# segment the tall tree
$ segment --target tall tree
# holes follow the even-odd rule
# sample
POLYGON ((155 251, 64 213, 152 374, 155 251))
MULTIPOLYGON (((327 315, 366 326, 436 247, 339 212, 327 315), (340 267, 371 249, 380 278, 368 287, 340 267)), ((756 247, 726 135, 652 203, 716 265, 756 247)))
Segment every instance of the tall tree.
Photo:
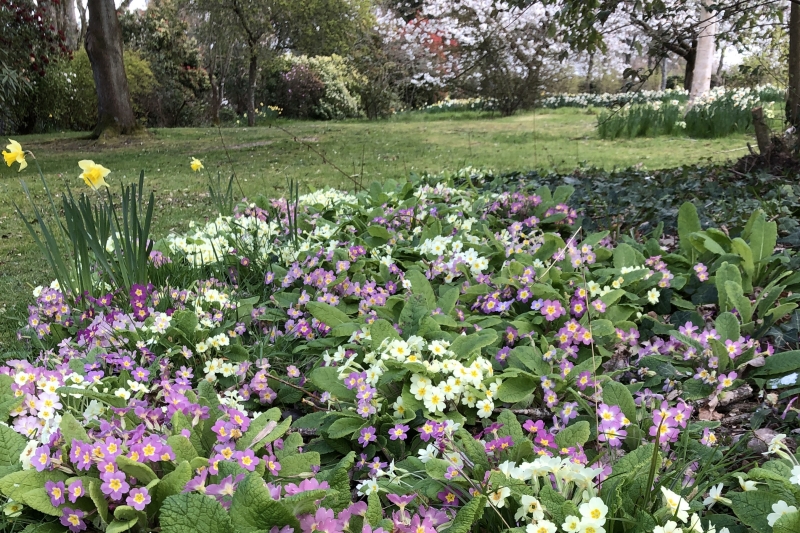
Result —
POLYGON ((91 64, 98 97, 98 122, 93 134, 95 138, 105 133, 128 134, 135 131, 137 125, 132 108, 128 83, 123 61, 123 52, 122 39, 118 17, 113 0, 88 0, 88 9, 89 19, 85 43, 85 47, 91 64))
POLYGON ((700 29, 697 40, 697 51, 694 66, 690 91, 689 106, 693 104, 695 100, 710 90, 711 80, 715 51, 715 44, 717 28, 716 14, 710 10, 711 0, 704 0, 699 7, 700 13, 700 29))

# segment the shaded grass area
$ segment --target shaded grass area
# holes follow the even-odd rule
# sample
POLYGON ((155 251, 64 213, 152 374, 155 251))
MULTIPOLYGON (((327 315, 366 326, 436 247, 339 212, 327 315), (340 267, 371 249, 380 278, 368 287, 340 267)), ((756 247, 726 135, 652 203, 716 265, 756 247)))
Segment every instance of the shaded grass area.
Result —
MULTIPOLYGON (((739 135, 722 139, 696 140, 684 137, 603 141, 595 133, 596 117, 592 111, 577 109, 541 110, 504 119, 483 113, 406 114, 389 121, 300 122, 278 121, 290 134, 275 127, 158 129, 136 137, 91 141, 77 133, 19 136, 14 139, 34 153, 54 194, 69 186, 76 191, 85 191, 77 161, 90 158, 112 170, 107 180, 114 191, 136 179, 144 169, 146 185, 156 192, 155 235, 186 228, 191 220, 203 221, 213 215, 205 173, 192 173, 188 164, 192 156, 202 159, 208 171, 228 176, 233 169, 239 178, 235 196, 284 195, 288 178, 299 182, 301 193, 327 186, 354 189, 354 181, 368 185, 372 180, 402 179, 412 172, 438 172, 472 166, 503 172, 537 169, 567 172, 584 165, 610 169, 641 165, 651 169, 739 158, 746 150, 747 136, 739 135), (325 163, 316 150, 331 162, 325 163)), ((0 350, 10 350, 19 321, 25 318, 32 287, 49 282, 52 276, 12 205, 16 202, 31 216, 18 179, 26 180, 40 206, 46 200, 33 162, 23 173, 4 167, 0 170, 0 350)))

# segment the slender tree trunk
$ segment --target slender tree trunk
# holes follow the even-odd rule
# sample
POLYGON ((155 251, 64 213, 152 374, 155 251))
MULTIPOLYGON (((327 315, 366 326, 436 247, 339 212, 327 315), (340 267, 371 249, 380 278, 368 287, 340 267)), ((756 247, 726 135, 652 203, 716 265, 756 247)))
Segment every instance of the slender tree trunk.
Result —
POLYGON ((793 2, 791 6, 789 26, 788 88, 786 111, 787 122, 796 127, 800 127, 800 5, 793 2))
POLYGON ((248 126, 255 126, 255 90, 257 82, 258 52, 254 45, 250 45, 250 58, 248 76, 247 108, 248 120, 248 126))
POLYGON ((704 0, 701 7, 700 20, 700 32, 698 36, 697 49, 691 84, 689 100, 689 108, 693 104, 696 99, 710 90, 711 79, 715 49, 716 24, 716 15, 708 9, 712 0, 704 0))
POLYGON ((660 89, 662 91, 666 90, 667 83, 668 67, 668 58, 666 57, 662 57, 660 67, 661 72, 660 89))
POLYGON ((85 42, 86 35, 87 29, 87 22, 86 7, 83 2, 83 0, 75 0, 78 9, 80 21, 79 34, 78 39, 78 43, 85 42))
POLYGON ((98 99, 98 123, 93 133, 94 138, 108 132, 119 134, 128 134, 136 130, 137 125, 132 109, 128 84, 123 61, 123 53, 121 33, 114 0, 88 0, 89 22, 86 37, 85 46, 92 68, 98 99))
POLYGON ((684 78, 684 88, 686 91, 690 91, 692 85, 695 62, 696 62, 697 49, 697 45, 696 41, 693 41, 691 51, 687 54, 685 58, 686 62, 684 78))
POLYGON ((594 52, 590 52, 589 55, 586 78, 586 87, 585 92, 590 93, 592 92, 592 78, 594 63, 595 56, 594 52))

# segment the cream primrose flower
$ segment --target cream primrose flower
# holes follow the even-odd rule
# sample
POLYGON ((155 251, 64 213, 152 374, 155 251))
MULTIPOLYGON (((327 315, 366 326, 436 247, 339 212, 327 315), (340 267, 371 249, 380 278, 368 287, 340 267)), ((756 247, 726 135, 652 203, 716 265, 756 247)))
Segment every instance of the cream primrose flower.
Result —
POLYGON ((789 480, 792 484, 800 485, 800 465, 796 465, 792 468, 791 472, 791 476, 789 480))
POLYGON ((521 505, 515 514, 515 519, 519 521, 525 517, 530 515, 533 521, 537 521, 542 520, 544 517, 543 507, 537 498, 526 495, 521 495, 521 505))
POLYGON ((578 533, 580 529, 581 521, 579 517, 572 515, 566 517, 565 522, 561 525, 562 529, 567 533, 578 533))
POLYGON ((649 290, 647 294, 647 298, 650 303, 654 305, 659 301, 660 292, 655 288, 653 288, 649 290))
POLYGON ((529 524, 526 528, 526 533, 556 533, 557 529, 556 525, 548 520, 540 520, 535 523, 529 524))
POLYGON ((503 487, 486 495, 488 498, 485 507, 491 507, 500 508, 504 507, 506 499, 510 496, 511 492, 510 488, 506 487, 503 487))
POLYGON ((703 503, 710 509, 716 502, 722 503, 728 505, 732 503, 730 499, 722 497, 723 484, 719 483, 718 485, 714 486, 709 489, 709 496, 705 499, 703 503))
POLYGON ((599 497, 592 497, 588 502, 584 503, 579 506, 579 512, 584 520, 591 520, 602 525, 605 521, 609 509, 599 497))
POLYGON ((743 491, 750 491, 757 490, 757 484, 762 484, 751 480, 746 480, 745 475, 740 473, 734 475, 739 481, 739 483, 743 491))
POLYGON ((653 533, 682 533, 682 530, 675 521, 669 521, 663 526, 656 526, 653 531, 653 533))
POLYGON ((797 507, 788 505, 785 501, 781 500, 776 503, 772 505, 773 513, 767 514, 767 521, 769 526, 772 527, 777 521, 780 517, 786 514, 793 513, 797 512, 797 507))
POLYGON ((679 495, 662 486, 661 489, 664 499, 665 505, 669 508, 671 515, 676 517, 682 522, 686 522, 689 516, 688 512, 690 508, 688 502, 679 495))

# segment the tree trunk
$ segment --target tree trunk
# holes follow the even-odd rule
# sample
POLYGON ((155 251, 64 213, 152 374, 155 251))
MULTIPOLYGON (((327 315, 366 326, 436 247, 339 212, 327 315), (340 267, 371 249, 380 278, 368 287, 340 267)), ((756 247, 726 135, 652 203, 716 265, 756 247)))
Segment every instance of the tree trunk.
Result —
POLYGON ((76 4, 78 8, 78 11, 80 19, 80 26, 79 30, 78 43, 85 42, 87 28, 87 24, 86 7, 83 2, 83 0, 76 0, 76 4))
POLYGON ((789 26, 788 88, 787 94, 786 113, 787 122, 796 127, 800 127, 800 5, 793 2, 791 6, 789 26))
POLYGON ((91 64, 98 98, 98 122, 92 136, 96 138, 105 133, 129 134, 135 131, 137 125, 132 109, 128 84, 123 61, 123 53, 121 33, 118 19, 113 0, 88 0, 89 23, 86 35, 85 47, 91 64))
POLYGON ((661 60, 660 68, 661 72, 660 89, 661 91, 665 91, 667 86, 668 66, 668 59, 665 55, 661 60))
POLYGON ((690 91, 692 84, 695 63, 697 52, 697 42, 693 40, 691 50, 686 56, 685 59, 686 62, 684 78, 684 88, 686 91, 690 91))
POLYGON ((712 72, 715 49, 715 40, 717 23, 715 13, 711 12, 708 8, 712 0, 704 0, 701 7, 700 20, 700 31, 697 41, 697 49, 691 84, 689 99, 689 108, 693 104, 695 100, 710 90, 712 72))
POLYGON ((756 138, 759 151, 762 156, 768 156, 771 149, 770 135, 770 131, 764 118, 763 108, 760 106, 751 110, 756 138))
POLYGON ((248 126, 255 126, 255 92, 257 80, 258 52, 254 45, 250 45, 250 58, 248 76, 247 108, 248 120, 248 126))
POLYGON ((589 55, 587 70, 586 77, 586 84, 585 93, 592 93, 592 77, 594 64, 594 60, 595 56, 594 52, 590 52, 589 55))

